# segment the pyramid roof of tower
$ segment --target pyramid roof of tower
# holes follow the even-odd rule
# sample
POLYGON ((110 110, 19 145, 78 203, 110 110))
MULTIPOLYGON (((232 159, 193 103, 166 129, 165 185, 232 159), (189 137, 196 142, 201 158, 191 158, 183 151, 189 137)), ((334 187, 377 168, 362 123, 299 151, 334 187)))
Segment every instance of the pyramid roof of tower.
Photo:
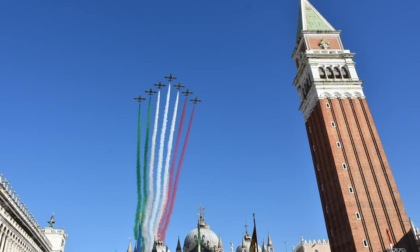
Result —
POLYGON ((308 0, 301 0, 300 12, 299 17, 298 30, 297 37, 299 37, 302 31, 335 31, 334 27, 324 18, 308 0))

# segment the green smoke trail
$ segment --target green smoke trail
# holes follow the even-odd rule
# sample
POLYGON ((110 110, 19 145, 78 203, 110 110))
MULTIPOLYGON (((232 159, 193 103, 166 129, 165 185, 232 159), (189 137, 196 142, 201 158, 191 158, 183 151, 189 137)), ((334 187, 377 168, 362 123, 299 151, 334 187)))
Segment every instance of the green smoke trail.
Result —
POLYGON ((134 236, 135 237, 137 238, 139 234, 139 229, 141 205, 142 201, 141 188, 141 175, 140 171, 141 167, 140 161, 141 163, 141 149, 140 145, 141 141, 141 101, 139 101, 138 116, 138 124, 137 135, 138 133, 137 142, 137 153, 136 166, 137 186, 137 193, 138 197, 136 213, 135 217, 134 236))
MULTIPOLYGON (((147 168, 149 145, 148 147, 149 142, 150 124, 151 104, 151 97, 149 98, 148 109, 146 127, 146 135, 144 153, 143 175, 143 201, 141 206, 140 225, 141 227, 145 216, 145 206, 147 203, 148 196, 147 191, 147 168)), ((144 244, 144 238, 142 234, 141 239, 142 239, 141 244, 144 244)))

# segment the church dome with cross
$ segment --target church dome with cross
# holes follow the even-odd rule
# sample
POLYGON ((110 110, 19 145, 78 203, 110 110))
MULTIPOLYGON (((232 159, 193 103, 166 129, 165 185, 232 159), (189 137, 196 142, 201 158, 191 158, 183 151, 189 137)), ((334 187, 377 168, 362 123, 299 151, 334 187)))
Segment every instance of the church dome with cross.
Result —
POLYGON ((223 246, 221 238, 216 235, 216 233, 211 230, 209 225, 205 222, 202 211, 199 216, 198 225, 197 223, 197 228, 193 229, 186 237, 184 241, 183 252, 197 252, 200 250, 202 252, 223 252, 223 246), (199 243, 202 247, 199 249, 199 243))

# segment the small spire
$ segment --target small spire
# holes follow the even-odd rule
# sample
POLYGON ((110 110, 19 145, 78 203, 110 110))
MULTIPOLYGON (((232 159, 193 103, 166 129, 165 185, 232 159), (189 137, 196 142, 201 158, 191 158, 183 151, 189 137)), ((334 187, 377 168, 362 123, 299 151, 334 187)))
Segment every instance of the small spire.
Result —
POLYGON ((152 252, 157 252, 156 242, 154 242, 153 245, 152 252))
POLYGON ((128 247, 127 252, 133 252, 132 249, 131 238, 129 238, 129 243, 128 247))
POLYGON ((267 252, 267 248, 264 241, 262 243, 262 252, 267 252))
POLYGON ((182 250, 179 237, 178 235, 177 247, 176 248, 176 252, 181 252, 182 250))
POLYGON ((270 234, 268 234, 268 240, 267 245, 269 246, 273 246, 272 240, 270 234))

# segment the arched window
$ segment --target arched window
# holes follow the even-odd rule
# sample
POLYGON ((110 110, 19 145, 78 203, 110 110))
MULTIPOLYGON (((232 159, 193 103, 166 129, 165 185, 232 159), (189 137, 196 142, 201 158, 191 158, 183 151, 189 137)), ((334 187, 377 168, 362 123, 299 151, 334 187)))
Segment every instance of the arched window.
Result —
POLYGON ((347 70, 344 66, 342 69, 341 67, 341 70, 343 78, 348 79, 349 77, 349 75, 347 70))
POLYGON ((335 78, 341 78, 341 76, 340 71, 338 67, 334 67, 334 72, 335 78))
POLYGON ((321 79, 326 79, 326 75, 324 69, 321 67, 319 67, 318 72, 319 70, 319 75, 321 79))
POLYGON ((331 68, 328 67, 326 68, 327 78, 332 79, 333 79, 333 73, 331 69, 331 68))

